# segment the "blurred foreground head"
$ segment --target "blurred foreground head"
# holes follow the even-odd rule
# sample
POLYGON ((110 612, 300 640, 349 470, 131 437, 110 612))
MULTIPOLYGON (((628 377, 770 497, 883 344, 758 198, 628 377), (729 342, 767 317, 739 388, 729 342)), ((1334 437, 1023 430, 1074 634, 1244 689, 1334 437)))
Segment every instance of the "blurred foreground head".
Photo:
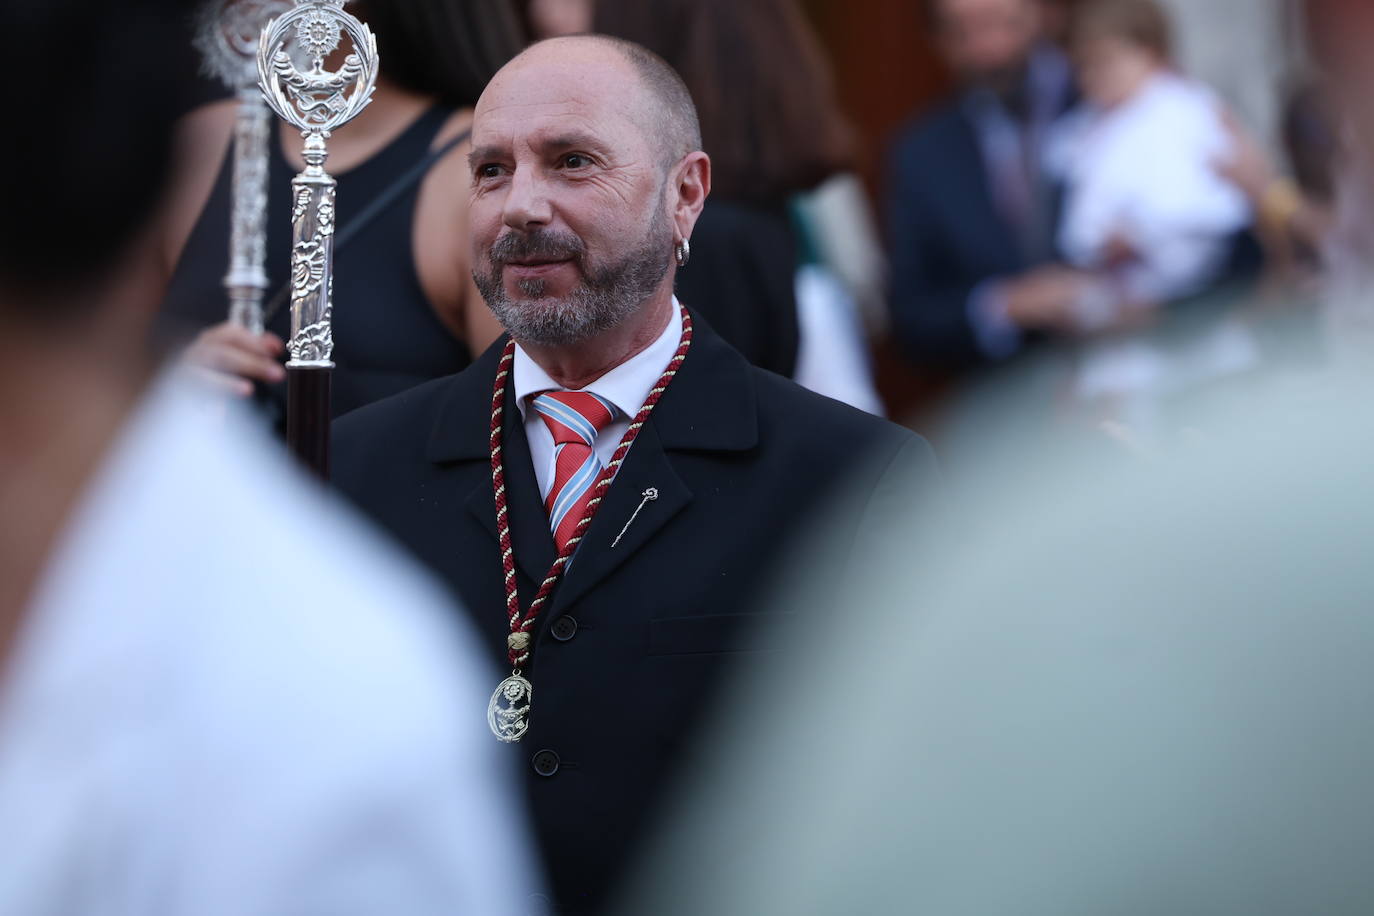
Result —
POLYGON ((90 3, 85 0, 45 0, 0 4, 0 34, 5 34, 7 78, 0 89, 0 111, 14 132, 0 184, 0 341, 22 327, 34 330, 94 320, 119 304, 137 240, 161 201, 164 180, 169 171, 172 121, 183 110, 175 68, 166 63, 185 34, 183 23, 190 4, 176 0, 122 0, 118 3, 90 3))
MULTIPOLYGON (((1005 422, 983 426, 989 464, 951 495, 949 513, 917 514, 870 556, 842 607, 824 608, 797 658, 753 665, 732 696, 714 767, 702 768, 680 808, 682 823, 624 913, 808 916, 843 913, 1015 914, 1019 916, 1282 916, 1296 912, 1361 916, 1374 911, 1374 875, 1366 861, 1374 838, 1374 736, 1364 721, 1374 699, 1374 578, 1365 547, 1374 536, 1374 486, 1367 468, 1374 435, 1358 418, 1370 396, 1369 376, 1286 391, 1260 379, 1249 396, 1229 397, 1191 415, 1201 437, 1159 462, 1103 463, 1093 449, 1044 448, 1007 434, 1005 422)), ((801 587, 784 606, 806 608, 801 587)))
POLYGON ((5 36, 7 73, 0 90, 0 115, 11 128, 4 169, 0 169, 0 507, 0 599, 0 664, 36 571, 44 564, 48 540, 149 374, 146 347, 150 292, 140 281, 150 248, 139 243, 158 206, 169 165, 173 119, 186 110, 174 79, 177 43, 185 41, 185 5, 171 0, 139 0, 92 4, 82 0, 0 3, 0 35, 5 36))

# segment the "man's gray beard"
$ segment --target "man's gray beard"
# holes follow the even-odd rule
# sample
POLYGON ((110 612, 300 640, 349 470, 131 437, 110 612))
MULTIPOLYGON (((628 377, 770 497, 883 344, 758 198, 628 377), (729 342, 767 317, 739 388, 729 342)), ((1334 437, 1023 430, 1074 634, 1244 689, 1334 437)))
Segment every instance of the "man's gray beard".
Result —
POLYGON ((619 261, 598 269, 584 267, 584 277, 567 297, 549 298, 544 296, 546 281, 537 278, 518 281, 519 289, 531 299, 512 300, 507 294, 502 281, 502 265, 492 264, 489 272, 473 271, 474 280, 485 301, 504 328, 518 341, 549 346, 567 345, 591 338, 623 323, 655 292, 668 270, 671 253, 671 228, 665 220, 654 220, 654 227, 641 245, 619 261))

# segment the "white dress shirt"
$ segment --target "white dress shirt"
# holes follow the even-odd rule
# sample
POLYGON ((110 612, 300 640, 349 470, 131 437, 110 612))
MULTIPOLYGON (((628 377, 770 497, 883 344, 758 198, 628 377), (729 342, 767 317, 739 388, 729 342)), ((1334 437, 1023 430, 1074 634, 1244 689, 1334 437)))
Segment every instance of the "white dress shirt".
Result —
POLYGON ((495 680, 438 588, 279 455, 249 423, 178 388, 165 379, 133 416, 81 499, 38 586, 0 689, 0 913, 30 916, 279 916, 283 914, 513 914, 523 912, 533 859, 521 833, 521 815, 482 715, 495 680))
MULTIPOLYGON (((680 343, 682 331, 680 306, 674 297, 671 318, 662 332, 647 348, 581 389, 604 398, 617 408, 617 415, 597 437, 592 447, 603 467, 608 464, 626 431, 671 360, 680 343)), ((549 390, 568 390, 556 382, 517 344, 515 350, 513 370, 513 385, 540 490, 541 500, 546 499, 555 477, 556 448, 552 435, 538 412, 529 405, 530 396, 549 390)))

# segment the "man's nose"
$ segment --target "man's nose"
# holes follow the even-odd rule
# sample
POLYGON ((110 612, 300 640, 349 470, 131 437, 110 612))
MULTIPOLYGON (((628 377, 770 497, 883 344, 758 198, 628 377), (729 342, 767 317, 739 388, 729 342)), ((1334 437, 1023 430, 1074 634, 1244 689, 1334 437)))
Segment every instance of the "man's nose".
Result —
POLYGON ((545 184, 536 173, 529 169, 518 169, 512 176, 503 211, 503 222, 510 228, 524 231, 548 225, 552 218, 552 210, 545 184))

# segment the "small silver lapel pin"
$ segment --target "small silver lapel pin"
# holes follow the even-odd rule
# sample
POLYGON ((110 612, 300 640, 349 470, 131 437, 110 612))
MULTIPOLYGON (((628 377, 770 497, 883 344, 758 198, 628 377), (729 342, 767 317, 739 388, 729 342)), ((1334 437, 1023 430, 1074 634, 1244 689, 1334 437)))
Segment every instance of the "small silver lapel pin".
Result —
POLYGON ((651 487, 644 490, 642 494, 642 500, 632 515, 611 545, 612 549, 617 546, 646 504, 657 499, 659 495, 657 488, 651 487))

